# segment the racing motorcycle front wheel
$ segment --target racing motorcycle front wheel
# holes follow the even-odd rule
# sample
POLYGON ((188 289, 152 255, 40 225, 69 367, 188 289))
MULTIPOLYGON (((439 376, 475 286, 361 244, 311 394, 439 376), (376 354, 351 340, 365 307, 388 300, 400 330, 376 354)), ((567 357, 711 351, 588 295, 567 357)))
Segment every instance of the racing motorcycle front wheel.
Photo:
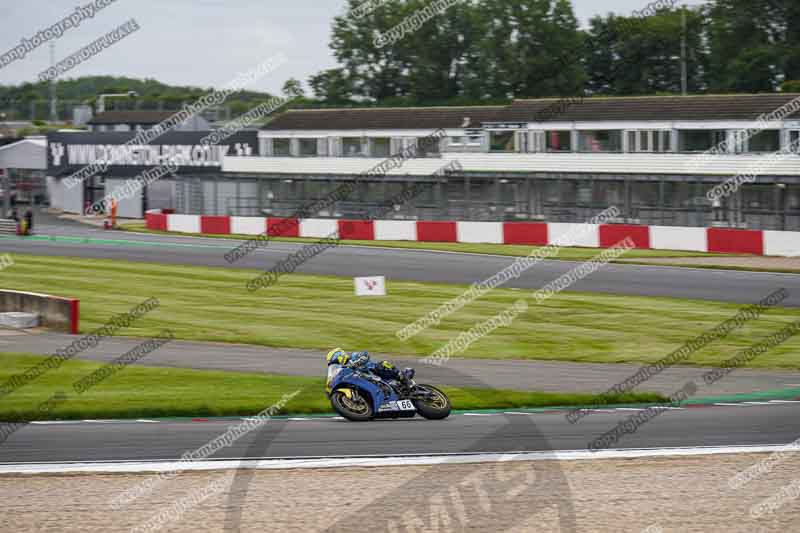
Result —
POLYGON ((417 411, 422 417, 432 420, 440 420, 448 417, 451 411, 451 404, 449 398, 440 390, 430 385, 416 385, 412 401, 417 411))
POLYGON ((348 389, 349 395, 341 390, 337 390, 333 391, 330 397, 331 403, 333 408, 338 414, 351 421, 370 421, 373 417, 373 411, 369 401, 366 398, 364 394, 357 389, 348 389))

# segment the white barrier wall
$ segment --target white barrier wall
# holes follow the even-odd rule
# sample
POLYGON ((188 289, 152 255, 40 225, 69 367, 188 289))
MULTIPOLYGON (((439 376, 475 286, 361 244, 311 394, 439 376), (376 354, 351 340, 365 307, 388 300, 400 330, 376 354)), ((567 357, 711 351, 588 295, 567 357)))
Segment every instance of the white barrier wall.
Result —
POLYGON ((600 246, 599 233, 599 225, 567 223, 548 223, 548 240, 550 244, 556 244, 560 246, 575 246, 596 248, 600 246))
POLYGON ((196 215, 183 215, 175 214, 167 217, 167 230, 171 231, 189 233, 200 233, 201 230, 200 217, 196 215))
MULTIPOLYGON (((650 226, 645 228, 649 233, 649 248, 655 250, 667 250, 705 252, 717 250, 721 252, 775 256, 800 257, 800 232, 763 231, 759 230, 723 230, 712 228, 650 226)), ((606 236, 605 242, 612 235, 622 235, 627 231, 625 226, 602 226, 585 224, 548 223, 548 241, 550 245, 599 248, 601 244, 601 233, 606 236)), ((474 243, 506 243, 505 222, 448 222, 446 239, 453 242, 474 243), (454 223, 456 228, 456 235, 451 234, 454 223)), ((373 225, 374 240, 419 241, 419 227, 430 222, 386 220, 374 220, 373 225)), ((299 236, 311 238, 339 238, 339 224, 356 221, 332 219, 305 219, 299 221, 299 236)), ((230 232, 235 234, 258 235, 265 233, 268 219, 260 217, 230 217, 230 232)), ((166 216, 168 231, 187 233, 200 233, 203 225, 199 215, 170 215, 166 216)), ((227 231, 227 225, 209 220, 206 226, 207 231, 227 231)), ((648 247, 642 227, 633 227, 629 231, 638 236, 640 246, 648 247)), ((160 230, 163 218, 148 218, 148 227, 160 230)), ((508 236, 509 245, 520 240, 511 231, 508 236)), ((428 238, 435 239, 441 236, 431 234, 428 238)), ((537 224, 536 231, 542 230, 537 224)))
POLYGON ((375 240, 417 241, 417 225, 415 221, 391 221, 375 220, 373 226, 374 230, 375 240))
POLYGON ((504 241, 503 228, 503 222, 457 222, 457 238, 458 242, 467 243, 491 243, 502 244, 504 241))
POLYGON ((650 226, 650 241, 651 249, 707 252, 708 248, 707 228, 680 227, 650 226))
POLYGON ((338 221, 334 219, 304 219, 300 221, 299 230, 300 237, 304 237, 323 238, 330 237, 334 238, 338 237, 338 221))
POLYGON ((259 217, 241 217, 233 216, 231 219, 231 234, 254 235, 259 235, 265 233, 267 229, 267 223, 265 218, 259 217))
POLYGON ((800 257, 800 233, 794 232, 770 231, 764 231, 764 254, 774 256, 800 257))

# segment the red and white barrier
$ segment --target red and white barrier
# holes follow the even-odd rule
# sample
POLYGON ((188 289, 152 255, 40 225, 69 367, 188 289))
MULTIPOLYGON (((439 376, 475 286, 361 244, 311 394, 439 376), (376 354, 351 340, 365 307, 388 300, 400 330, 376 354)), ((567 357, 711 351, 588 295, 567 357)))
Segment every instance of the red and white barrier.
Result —
POLYGON ((164 214, 152 210, 146 214, 148 229, 189 233, 256 235, 267 232, 269 236, 323 238, 327 237, 354 240, 484 243, 532 245, 544 246, 550 244, 596 248, 608 248, 630 236, 637 249, 670 250, 781 256, 800 256, 800 232, 791 232, 712 228, 625 225, 621 224, 600 225, 526 222, 485 222, 362 220, 262 218, 164 214))

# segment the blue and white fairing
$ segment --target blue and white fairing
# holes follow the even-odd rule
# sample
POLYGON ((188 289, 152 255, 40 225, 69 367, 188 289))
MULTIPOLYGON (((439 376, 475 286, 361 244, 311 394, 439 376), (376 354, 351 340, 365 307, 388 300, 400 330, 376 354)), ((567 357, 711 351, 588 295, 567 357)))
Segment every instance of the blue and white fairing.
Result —
POLYGON ((416 410, 411 401, 400 397, 391 384, 370 373, 360 371, 354 368, 336 364, 328 365, 326 389, 329 395, 336 390, 340 390, 346 393, 354 388, 368 394, 376 416, 388 415, 404 415, 413 416, 416 410))

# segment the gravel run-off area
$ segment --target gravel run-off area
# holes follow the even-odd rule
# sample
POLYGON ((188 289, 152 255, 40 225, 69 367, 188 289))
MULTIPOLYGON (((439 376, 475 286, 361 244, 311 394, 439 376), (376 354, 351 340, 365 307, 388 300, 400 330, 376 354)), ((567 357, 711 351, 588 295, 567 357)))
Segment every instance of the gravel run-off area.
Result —
POLYGON ((151 474, 0 476, 0 500, 4 503, 0 531, 28 532, 143 531, 195 532, 200 531, 337 531, 409 531, 663 532, 800 532, 800 452, 772 461, 769 454, 745 454, 620 460, 543 461, 401 467, 187 472, 162 481, 148 493, 116 510, 111 501, 116 495, 152 478, 151 474), (742 487, 730 488, 729 479, 763 460, 770 467, 742 487))

